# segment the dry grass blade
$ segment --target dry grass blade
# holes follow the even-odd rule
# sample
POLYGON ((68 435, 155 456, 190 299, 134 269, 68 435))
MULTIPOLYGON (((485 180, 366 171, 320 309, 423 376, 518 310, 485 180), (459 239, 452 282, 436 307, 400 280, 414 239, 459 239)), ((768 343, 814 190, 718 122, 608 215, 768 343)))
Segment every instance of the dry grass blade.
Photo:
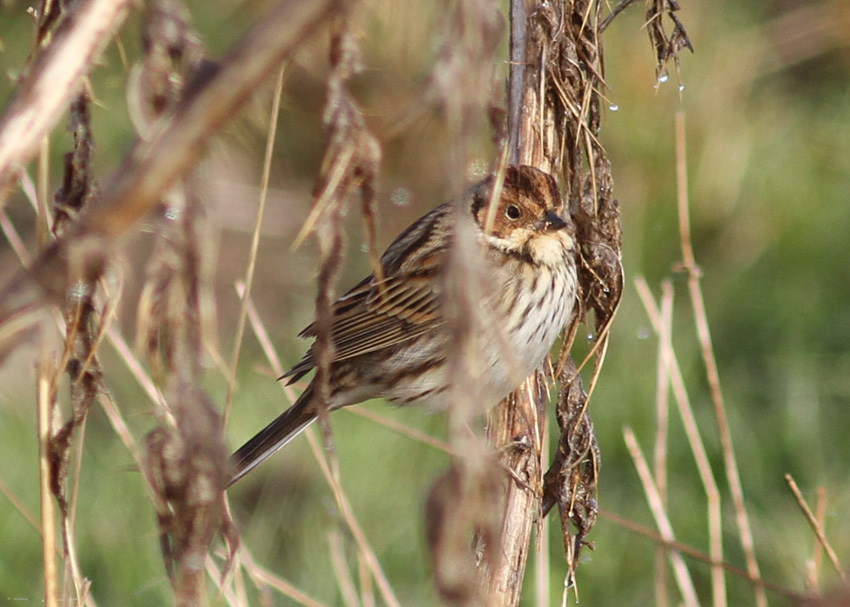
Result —
POLYGON ((310 447, 326 481, 332 490, 336 504, 342 516, 353 536, 360 552, 377 584, 382 597, 389 607, 400 607, 401 605, 392 588, 363 530, 355 516, 343 488, 333 474, 329 461, 315 437, 312 429, 308 428, 306 434, 310 447))
POLYGON ((288 582, 280 578, 254 562, 248 553, 244 550, 240 552, 240 557, 243 561, 246 568, 252 577, 258 584, 267 585, 275 589, 285 596, 291 598, 306 607, 327 607, 325 604, 313 598, 288 582))
POLYGON ((240 310, 237 324, 232 357, 230 363, 230 374, 224 407, 223 424, 227 424, 230 409, 235 388, 238 363, 241 350, 256 265, 260 236, 268 190, 276 132, 283 86, 284 68, 280 69, 275 87, 270 116, 266 148, 264 157, 259 200, 246 273, 242 289, 240 310))
MULTIPOLYGON (((676 119, 678 208, 684 269, 687 273, 689 291, 694 313, 694 319, 699 339, 718 426, 727 478, 733 501, 742 547, 750 575, 755 578, 761 577, 755 553, 754 540, 747 513, 741 480, 721 389, 719 373, 713 349, 704 300, 700 283, 701 272, 696 263, 691 241, 689 213, 687 167, 685 144, 685 129, 684 114, 680 112, 676 119)), ((755 587, 756 602, 759 607, 766 607, 767 601, 763 588, 755 587)), ((723 582, 715 577, 715 592, 721 592, 723 582)), ((717 559, 721 555, 711 554, 717 559)))
POLYGON ((345 607, 359 607, 359 602, 353 579, 345 558, 345 549, 343 537, 339 529, 332 529, 327 533, 328 550, 330 557, 338 588, 342 597, 345 607))
MULTIPOLYGON (((627 446, 634 462, 657 526, 664 540, 668 542, 675 541, 673 530, 649 468, 648 464, 630 427, 624 427, 624 436, 627 446)), ((670 551, 669 556, 684 604, 690 607, 698 607, 699 604, 693 582, 683 560, 678 552, 670 551)))
MULTIPOLYGON (((342 517, 356 541, 360 556, 371 576, 376 580, 379 591, 385 602, 392 607, 399 607, 400 603, 394 593, 367 538, 355 516, 341 486, 332 473, 326 452, 321 449, 312 430, 308 428, 305 433, 312 452, 326 481, 331 489, 342 517)), ((322 605, 280 580, 269 582, 271 574, 262 570, 247 557, 247 552, 243 550, 240 554, 252 575, 277 589, 287 588, 286 594, 307 605, 322 605)), ((265 353, 277 376, 283 372, 280 360, 267 337, 265 328, 253 305, 249 303, 249 318, 253 329, 261 342, 266 344, 265 353)), ((280 384, 292 401, 291 387, 280 384)))
MULTIPOLYGON (((663 352, 664 364, 667 364, 672 389, 702 484, 706 493, 708 517, 710 552, 712 560, 719 562, 723 561, 722 538, 722 515, 720 493, 696 419, 682 374, 671 341, 660 343, 663 352)), ((638 278, 635 282, 639 295, 651 321, 656 334, 668 337, 662 327, 660 312, 644 279, 638 278)), ((713 572, 714 601, 725 600, 725 584, 722 577, 722 570, 716 568, 713 572)), ((754 578, 761 577, 755 574, 754 578)))
POLYGON ((825 551, 829 559, 844 584, 848 584, 848 576, 840 564, 837 555, 826 537, 822 527, 804 499, 796 483, 790 474, 786 474, 785 479, 797 502, 806 517, 814 532, 819 542, 825 551))

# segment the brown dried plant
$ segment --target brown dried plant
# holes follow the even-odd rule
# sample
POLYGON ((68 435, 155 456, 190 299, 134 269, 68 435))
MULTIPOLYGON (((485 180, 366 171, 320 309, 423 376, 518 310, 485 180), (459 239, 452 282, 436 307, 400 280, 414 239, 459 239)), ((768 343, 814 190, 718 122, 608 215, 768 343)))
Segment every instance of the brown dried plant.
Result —
MULTIPOLYGON (((259 566, 246 548, 238 553, 239 568, 231 566, 238 542, 223 497, 227 468, 222 413, 203 388, 203 361, 216 354, 213 317, 214 238, 194 171, 202 147, 281 63, 323 27, 330 31, 322 161, 314 183, 312 208, 294 243, 316 235, 320 259, 316 308, 317 392, 326 393, 332 356, 331 311, 345 251, 344 217, 352 203, 359 203, 373 272, 379 275, 376 202, 382 149, 352 90, 352 79, 363 70, 349 3, 332 0, 278 3, 218 64, 206 60, 186 9, 178 0, 156 0, 145 7, 142 35, 143 59, 129 73, 129 109, 139 137, 122 165, 98 187, 91 170, 90 92, 85 80, 95 55, 122 21, 123 9, 82 0, 72 12, 63 12, 64 3, 45 2, 37 20, 36 45, 18 97, 0 120, 0 195, 10 187, 70 99, 74 149, 66 155, 62 187, 55 197, 51 221, 55 241, 45 245, 31 265, 0 291, 0 321, 19 319, 52 304, 61 310, 65 345, 59 361, 43 362, 39 376, 44 501, 58 504, 67 581, 61 593, 52 560, 48 505, 44 516, 46 599, 53 606, 61 599, 93 604, 74 549, 75 484, 86 416, 93 402, 99 399, 145 476, 157 518, 164 561, 178 605, 204 605, 210 577, 229 604, 246 605, 245 574, 261 589, 274 588, 305 605, 322 604, 259 566), (144 438, 140 454, 105 386, 98 347, 109 339, 136 369, 141 367, 109 326, 117 289, 110 253, 140 219, 153 215, 156 235, 139 302, 135 336, 153 377, 137 372, 150 394, 158 426, 144 438), (60 50, 81 44, 66 87, 43 99, 34 97, 60 50), (73 36, 87 22, 107 23, 98 39, 81 40, 73 36), (223 566, 208 555, 218 532, 229 542, 223 566), (57 397, 60 373, 70 375, 68 411, 63 414, 57 397), (10 140, 4 136, 35 112, 35 132, 10 140)), ((455 193, 464 187, 475 140, 489 120, 497 153, 488 169, 498 173, 507 164, 531 164, 559 177, 581 244, 580 305, 565 333, 559 360, 532 376, 491 414, 486 433, 493 450, 468 430, 476 417, 467 404, 475 397, 465 347, 483 321, 475 305, 476 267, 458 239, 447 284, 455 335, 455 407, 450 413, 448 443, 404 432, 450 453, 451 465, 429 491, 425 519, 437 593, 447 605, 518 605, 533 529, 544 535, 543 518, 556 506, 560 516, 569 587, 574 585, 579 557, 599 512, 596 499, 601 457, 588 407, 608 348, 608 333, 623 292, 621 225, 608 158, 599 140, 605 85, 601 32, 632 1, 624 0, 603 20, 604 5, 594 0, 513 1, 510 13, 510 76, 505 109, 493 69, 505 21, 491 2, 445 2, 438 49, 423 103, 436 108, 453 137, 444 179, 455 193), (558 387, 555 410, 559 433, 554 458, 544 475, 546 405, 552 380, 558 387), (569 352, 583 324, 595 335, 588 358, 576 363, 569 352)), ((320 415, 324 451, 310 434, 312 448, 333 494, 340 517, 357 546, 358 585, 348 572, 341 533, 330 541, 337 581, 348 604, 400 604, 351 508, 340 475, 327 411, 320 415)), ((679 52, 691 46, 673 0, 651 2, 646 21, 661 78, 671 59, 679 70, 679 52)), ((748 573, 762 605, 765 587, 747 545, 748 573)), ((722 584, 721 571, 731 570, 713 549, 708 557, 716 587, 722 584)), ((246 294, 244 309, 261 341, 264 327, 246 294)), ((662 530, 657 543, 676 554, 688 551, 662 530)), ((687 603, 696 601, 684 572, 678 580, 687 603)), ((270 346, 265 346, 277 374, 282 371, 270 346)), ((13 345, 22 335, 11 331, 3 336, 13 345)), ((674 376, 675 360, 665 360, 665 370, 674 376)), ((651 493, 654 483, 646 466, 645 483, 651 493)), ((675 556, 674 571, 682 574, 681 557, 675 556)), ((696 278, 692 257, 687 269, 696 278)))

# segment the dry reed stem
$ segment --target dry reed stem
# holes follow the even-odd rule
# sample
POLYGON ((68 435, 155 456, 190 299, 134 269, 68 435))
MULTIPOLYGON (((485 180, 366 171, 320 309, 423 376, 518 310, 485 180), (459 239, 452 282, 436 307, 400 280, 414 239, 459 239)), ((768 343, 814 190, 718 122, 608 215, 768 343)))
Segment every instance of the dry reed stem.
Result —
POLYGON ((239 360, 248 312, 248 305, 252 288, 258 253, 261 229, 263 221, 271 171, 272 160, 279 116, 283 85, 284 67, 280 68, 273 95, 266 145, 263 163, 260 191, 255 223, 249 253, 249 257, 242 288, 240 308, 237 323, 231 360, 223 413, 223 426, 227 425, 235 387, 239 360))
MULTIPOLYGON (((586 193, 583 181, 586 174, 580 149, 587 153, 590 180, 587 190, 593 212, 598 211, 600 197, 610 202, 610 193, 601 195, 595 171, 597 161, 605 174, 604 183, 610 186, 610 175, 602 167, 605 163, 603 151, 592 133, 598 125, 598 98, 592 93, 602 81, 601 44, 595 34, 599 7, 592 2, 555 3, 515 0, 511 4, 511 44, 508 110, 509 157, 511 163, 530 164, 551 173, 565 175, 564 186, 573 218, 586 193)), ((586 416, 587 394, 574 408, 572 399, 560 399, 573 408, 562 412, 559 400, 559 421, 561 428, 559 456, 546 476, 545 500, 550 504, 559 503, 569 570, 567 587, 572 585, 580 547, 594 517, 593 485, 598 464, 593 455, 589 464, 590 476, 584 476, 580 457, 564 470, 568 459, 576 456, 571 449, 572 441, 583 442, 584 433, 592 433, 592 425, 586 416), (575 508, 578 494, 587 502, 575 508), (570 520, 578 530, 574 538, 570 529, 570 520)), ((529 518, 536 508, 535 495, 512 486, 506 518, 529 518)), ((507 430, 507 434, 526 436, 535 450, 539 448, 540 428, 518 427, 507 430)), ((526 552, 515 553, 504 562, 521 576, 526 552)), ((536 419, 540 403, 525 403, 525 419, 536 419)), ((600 305, 597 318, 603 326, 613 315, 613 308, 604 313, 600 305)), ((600 353, 604 352, 607 332, 603 329, 598 344, 600 353)), ((575 335, 579 315, 578 310, 568 335, 575 335)), ((593 374, 591 389, 598 375, 600 356, 593 374)), ((562 356, 566 355, 572 342, 567 338, 562 356)), ((515 594, 505 605, 515 605, 519 600, 515 594)), ((539 479, 542 472, 542 466, 530 478, 539 479)), ((566 360, 561 360, 559 369, 566 366, 566 360)), ((531 533, 529 524, 522 532, 531 533)), ((588 284, 585 294, 594 289, 588 284)), ((544 381, 539 374, 536 382, 544 381)), ((573 383, 561 377, 561 382, 573 383)), ((592 446, 584 455, 594 451, 592 446)))
POLYGON ((822 526, 807 504, 794 479, 789 473, 784 477, 798 504, 813 530, 820 544, 826 553, 828 558, 844 584, 848 584, 848 578, 847 574, 842 567, 834 550, 826 537, 822 526))
POLYGON ((39 54, 18 86, 18 93, 0 119, 0 203, 4 201, 20 169, 26 165, 38 151, 48 133, 56 124, 102 49, 106 46, 121 24, 131 4, 130 0, 81 0, 53 36, 52 40, 39 54))
MULTIPOLYGON (((709 548, 712 560, 716 562, 722 562, 722 527, 720 494, 690 401, 673 346, 671 341, 659 343, 664 353, 665 363, 669 369, 671 385, 676 402, 706 495, 708 516, 709 548)), ((637 290, 656 334, 660 336, 662 331, 660 311, 657 306, 647 284, 641 276, 635 280, 637 290)), ((712 583, 714 601, 721 601, 725 595, 725 584, 720 587, 719 574, 713 573, 712 583)))
MULTIPOLYGON (((694 313, 694 320, 698 335, 717 422, 728 483, 732 497, 742 546, 748 570, 754 578, 761 577, 755 553, 754 541, 746 508, 742 485, 720 384, 719 372, 713 350, 706 309, 700 283, 701 271, 696 263, 691 240, 689 212, 685 120, 684 112, 679 112, 676 116, 677 196, 683 264, 688 276, 688 286, 694 313)), ((767 599, 763 588, 755 587, 757 607, 766 607, 767 599)), ((714 579, 715 593, 722 591, 725 596, 725 586, 719 574, 714 579)), ((725 605, 725 598, 722 604, 716 602, 716 607, 725 605)))
MULTIPOLYGON (((649 466, 639 446, 636 438, 630 427, 626 426, 623 430, 625 441, 641 481, 649 505, 657 526, 663 539, 668 542, 675 541, 674 533, 651 473, 649 466)), ((684 604, 689 607, 698 607, 699 604, 690 574, 680 554, 676 551, 670 551, 669 556, 673 570, 684 604)))

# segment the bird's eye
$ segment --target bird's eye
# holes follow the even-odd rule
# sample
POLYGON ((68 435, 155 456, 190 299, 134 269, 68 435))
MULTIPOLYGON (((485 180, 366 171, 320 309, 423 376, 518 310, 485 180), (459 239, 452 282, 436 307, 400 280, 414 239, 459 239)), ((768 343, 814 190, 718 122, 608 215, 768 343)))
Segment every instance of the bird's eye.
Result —
POLYGON ((520 210, 517 206, 512 204, 507 207, 505 212, 507 217, 512 220, 515 220, 519 218, 521 214, 520 210))

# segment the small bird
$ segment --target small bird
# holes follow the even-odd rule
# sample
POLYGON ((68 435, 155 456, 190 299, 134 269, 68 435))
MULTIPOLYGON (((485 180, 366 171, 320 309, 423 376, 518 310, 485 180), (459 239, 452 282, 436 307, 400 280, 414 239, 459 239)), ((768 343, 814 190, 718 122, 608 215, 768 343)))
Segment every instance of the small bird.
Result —
MULTIPOLYGON (((330 396, 327 405, 330 411, 380 396, 397 405, 427 404, 436 409, 448 408, 450 352, 455 339, 444 316, 445 274, 459 209, 471 215, 475 236, 483 253, 480 269, 490 288, 482 292, 482 312, 487 323, 499 325, 472 340, 472 359, 482 367, 479 397, 488 409, 506 396, 542 363, 572 313, 576 297, 576 246, 572 221, 563 215, 563 204, 556 182, 549 174, 528 166, 507 167, 501 193, 495 205, 490 204, 496 178, 493 174, 466 191, 461 205, 446 202, 411 225, 388 248, 380 260, 382 277, 368 276, 334 303, 331 336, 335 348, 329 375, 330 396)), ((311 382, 295 403, 233 454, 231 485, 285 445, 317 418, 320 405, 314 397, 316 382, 311 382)), ((314 344, 299 363, 281 378, 292 384, 316 366, 314 344)), ((301 337, 316 337, 314 324, 302 331, 301 337)))

